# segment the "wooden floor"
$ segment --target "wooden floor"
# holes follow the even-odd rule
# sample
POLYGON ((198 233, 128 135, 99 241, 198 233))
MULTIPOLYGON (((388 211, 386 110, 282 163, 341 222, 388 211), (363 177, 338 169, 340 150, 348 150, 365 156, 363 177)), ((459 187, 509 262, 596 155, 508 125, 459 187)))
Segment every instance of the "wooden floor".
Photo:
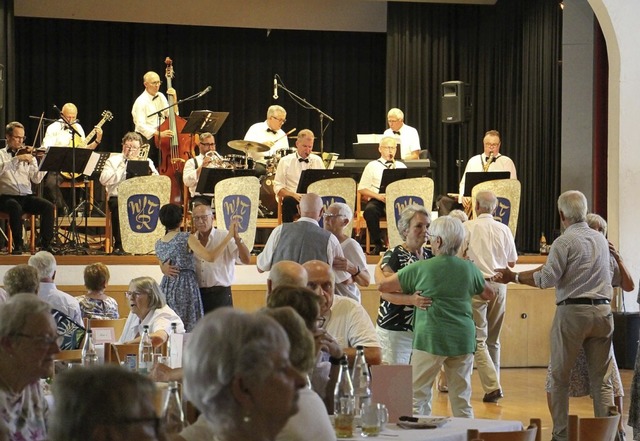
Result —
MULTIPOLYGON (((510 368, 501 370, 501 381, 505 397, 496 404, 482 402, 483 393, 478 376, 475 372, 472 378, 472 404, 476 418, 519 420, 526 426, 531 418, 541 418, 543 426, 542 435, 542 441, 549 441, 551 437, 552 423, 546 400, 546 395, 544 391, 546 372, 546 368, 510 368)), ((626 423, 628 419, 629 401, 629 390, 633 374, 633 370, 621 370, 621 376, 625 392, 623 414, 623 420, 628 441, 632 441, 632 430, 626 423)), ((588 397, 570 398, 570 414, 586 417, 593 416, 592 400, 588 397)), ((452 415, 446 393, 435 392, 432 409, 434 415, 452 415)))

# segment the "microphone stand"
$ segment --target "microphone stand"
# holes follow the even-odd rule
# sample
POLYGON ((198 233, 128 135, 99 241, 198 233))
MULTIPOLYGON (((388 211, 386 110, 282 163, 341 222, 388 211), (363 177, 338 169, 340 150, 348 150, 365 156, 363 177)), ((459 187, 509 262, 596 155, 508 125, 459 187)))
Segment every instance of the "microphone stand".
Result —
POLYGON ((298 101, 301 106, 306 109, 310 109, 314 110, 318 113, 320 122, 320 151, 322 155, 324 152, 324 133, 328 127, 329 124, 335 120, 330 116, 315 106, 311 104, 305 99, 299 96, 280 83, 282 82, 277 82, 277 87, 282 89, 294 98, 294 101, 298 101), (329 121, 325 127, 324 123, 324 118, 327 118, 329 121))
POLYGON ((174 103, 167 106, 159 110, 148 115, 147 114, 147 118, 157 115, 158 115, 159 120, 161 115, 165 110, 167 110, 174 106, 178 106, 178 105, 188 101, 191 101, 199 98, 205 95, 201 92, 192 95, 186 98, 179 100, 174 103))

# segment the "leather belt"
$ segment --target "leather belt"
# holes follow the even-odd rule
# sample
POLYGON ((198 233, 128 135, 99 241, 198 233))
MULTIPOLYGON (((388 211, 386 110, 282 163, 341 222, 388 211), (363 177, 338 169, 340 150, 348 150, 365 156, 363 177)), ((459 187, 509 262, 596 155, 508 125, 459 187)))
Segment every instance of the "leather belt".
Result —
POLYGON ((571 298, 557 303, 557 306, 564 305, 598 305, 609 304, 611 300, 604 299, 580 298, 571 298))

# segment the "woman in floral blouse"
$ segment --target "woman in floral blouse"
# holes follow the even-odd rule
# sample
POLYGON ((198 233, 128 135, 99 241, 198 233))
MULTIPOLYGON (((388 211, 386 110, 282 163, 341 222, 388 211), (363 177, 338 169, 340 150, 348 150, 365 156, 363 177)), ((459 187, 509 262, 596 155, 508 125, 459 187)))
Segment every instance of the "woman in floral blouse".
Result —
POLYGON ((94 319, 119 319, 118 305, 115 299, 105 294, 105 290, 107 286, 110 276, 107 266, 101 263, 96 263, 86 266, 84 272, 84 284, 88 291, 86 295, 78 296, 77 299, 79 301, 83 318, 94 319))

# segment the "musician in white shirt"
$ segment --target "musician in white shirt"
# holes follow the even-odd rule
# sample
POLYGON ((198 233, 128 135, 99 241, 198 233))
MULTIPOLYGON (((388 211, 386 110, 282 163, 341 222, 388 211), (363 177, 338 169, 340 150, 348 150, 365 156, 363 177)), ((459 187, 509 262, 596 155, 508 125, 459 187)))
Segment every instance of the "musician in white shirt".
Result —
POLYGON ((213 189, 209 192, 202 194, 195 192, 201 175, 202 169, 216 166, 222 161, 216 151, 216 144, 214 136, 208 132, 204 132, 199 135, 199 154, 195 157, 188 160, 185 164, 183 172, 183 179, 184 183, 189 189, 192 205, 204 204, 211 206, 213 195, 213 189))
POLYGON ((419 135, 416 129, 404 123, 404 113, 399 108, 393 108, 388 111, 387 120, 389 127, 383 134, 383 136, 395 136, 401 148, 400 157, 404 160, 415 160, 419 159, 420 145, 419 135))
POLYGON ((268 109, 265 121, 254 124, 250 127, 245 135, 244 140, 257 142, 269 146, 270 150, 266 152, 249 152, 249 156, 259 163, 264 163, 264 156, 273 156, 278 150, 290 148, 287 137, 282 127, 286 121, 286 110, 282 107, 278 105, 271 105, 268 109))
POLYGON ((379 146, 380 158, 369 163, 365 168, 358 186, 358 191, 362 199, 362 203, 366 203, 364 210, 364 215, 371 242, 374 246, 372 254, 379 254, 385 247, 381 237, 380 222, 380 218, 386 217, 386 201, 385 194, 380 193, 380 186, 383 172, 387 169, 406 168, 405 164, 394 159, 397 148, 397 142, 395 137, 386 136, 381 139, 379 146))

